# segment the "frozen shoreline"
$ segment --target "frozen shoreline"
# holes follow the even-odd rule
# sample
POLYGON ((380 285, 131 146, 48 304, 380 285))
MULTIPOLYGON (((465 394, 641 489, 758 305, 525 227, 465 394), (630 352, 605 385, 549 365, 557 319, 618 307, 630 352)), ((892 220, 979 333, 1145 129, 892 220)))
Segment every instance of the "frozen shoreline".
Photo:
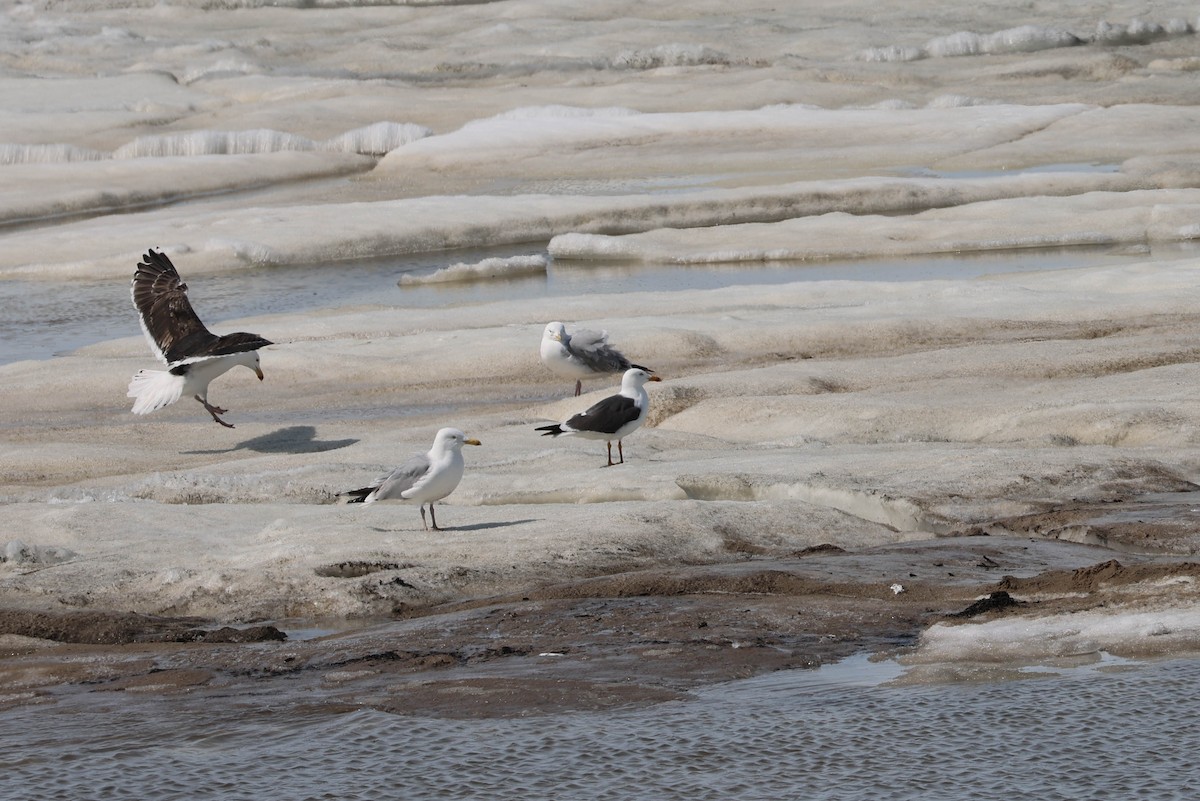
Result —
MULTIPOLYGON (((504 301, 456 309, 375 309, 271 316, 245 323, 281 342, 264 352, 265 383, 225 377, 215 390, 238 429, 218 432, 186 401, 141 420, 114 406, 129 374, 149 361, 139 336, 102 343, 54 360, 6 365, 11 408, 29 423, 8 430, 4 517, 29 552, 0 566, 0 606, 195 615, 225 623, 287 618, 365 617, 536 588, 551 582, 674 565, 753 562, 830 544, 854 553, 879 546, 977 532, 1095 541, 1104 527, 1036 517, 1089 504, 1132 503, 1149 493, 1178 493, 1185 507, 1198 469, 1193 441, 1200 409, 1192 396, 1194 259, 936 283, 828 282, 620 296, 621 317, 606 316, 616 297, 588 296, 569 300, 582 324, 603 320, 628 354, 648 354, 666 380, 652 389, 651 425, 626 442, 627 464, 603 469, 603 448, 587 442, 545 443, 532 429, 608 392, 603 380, 577 401, 535 361, 541 323, 563 300, 504 301), (439 515, 446 533, 421 532, 415 508, 385 504, 364 511, 331 504, 333 493, 365 481, 423 447, 428 431, 455 424, 485 443, 468 454, 467 477, 439 515)), ((1168 520, 1155 529, 1121 528, 1103 535, 1110 548, 1183 559, 1196 550, 1195 535, 1168 520)), ((878 587, 906 580, 889 574, 878 587)))
MULTIPOLYGON (((967 534, 1073 541, 1134 560, 1185 560, 1199 549, 1187 507, 1200 475, 1198 258, 1183 252, 1176 258, 978 279, 837 281, 488 300, 474 305, 415 309, 382 301, 218 322, 222 332, 247 327, 279 343, 263 353, 264 384, 230 373, 212 388, 237 430, 220 431, 188 400, 143 419, 127 413, 125 383, 152 360, 133 323, 63 357, 0 365, 1 608, 207 617, 220 623, 289 618, 370 618, 636 571, 771 564, 829 545, 856 554, 967 534), (660 371, 648 426, 626 441, 627 465, 605 470, 596 443, 542 441, 532 430, 606 394, 613 382, 594 381, 577 401, 536 362, 540 327, 554 318, 609 330, 624 352, 660 371), (449 423, 484 441, 468 457, 467 477, 439 516, 450 530, 437 536, 420 531, 415 508, 344 509, 331 497, 399 463, 449 423), (1110 520, 1098 510, 1168 493, 1180 500, 1152 521, 1110 520)), ((147 247, 166 248, 201 301, 203 283, 261 266, 326 265, 330 282, 365 259, 538 242, 557 259, 704 265, 1109 243, 1145 249, 1200 240, 1194 9, 1100 3, 1053 9, 939 11, 918 3, 797 12, 751 2, 742 25, 726 25, 723 4, 620 4, 581 20, 533 0, 469 5, 212 10, 202 2, 179 0, 140 7, 5 9, 0 146, 7 178, 0 196, 0 278, 36 279, 69 293, 74 277, 107 278, 122 298, 134 263, 147 247)), ((1192 647, 1195 579, 1184 571, 1120 596, 1114 637, 1192 647)), ((860 582, 884 593, 909 578, 897 561, 861 566, 860 582)), ((1021 638, 1018 631, 978 626, 976 644, 1021 638)), ((1049 627, 1071 629, 1066 601, 1049 627)), ((499 269, 461 264, 445 276, 499 269)), ((962 653, 951 637, 929 646, 962 653)), ((538 267, 509 261, 502 273, 538 267)))

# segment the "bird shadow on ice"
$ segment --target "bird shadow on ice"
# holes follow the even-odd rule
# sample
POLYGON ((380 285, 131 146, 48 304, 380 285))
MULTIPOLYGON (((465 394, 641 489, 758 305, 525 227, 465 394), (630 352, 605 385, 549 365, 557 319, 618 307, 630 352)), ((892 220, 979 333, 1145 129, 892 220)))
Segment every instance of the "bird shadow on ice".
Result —
MULTIPOLYGON (((538 522, 538 519, 521 519, 521 520, 481 523, 458 526, 440 526, 440 531, 455 532, 459 532, 483 530, 508 527, 529 523, 538 522)), ((374 531, 384 533, 390 533, 411 530, 409 529, 392 529, 376 527, 368 527, 374 531)))
POLYGON ((214 450, 196 450, 182 452, 186 455, 206 455, 228 453, 240 450, 248 450, 263 453, 289 453, 294 454, 322 452, 346 447, 357 443, 358 439, 324 440, 316 440, 316 427, 305 425, 287 427, 240 442, 230 448, 214 450))

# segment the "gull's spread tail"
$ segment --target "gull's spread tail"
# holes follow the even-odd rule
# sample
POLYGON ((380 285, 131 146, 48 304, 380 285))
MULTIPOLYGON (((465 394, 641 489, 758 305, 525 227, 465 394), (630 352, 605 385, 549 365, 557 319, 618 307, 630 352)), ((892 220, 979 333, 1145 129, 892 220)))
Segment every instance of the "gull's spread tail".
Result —
POLYGON ((181 396, 184 384, 184 377, 167 371, 141 370, 131 379, 126 396, 135 399, 132 410, 136 414, 146 414, 176 402, 181 396))

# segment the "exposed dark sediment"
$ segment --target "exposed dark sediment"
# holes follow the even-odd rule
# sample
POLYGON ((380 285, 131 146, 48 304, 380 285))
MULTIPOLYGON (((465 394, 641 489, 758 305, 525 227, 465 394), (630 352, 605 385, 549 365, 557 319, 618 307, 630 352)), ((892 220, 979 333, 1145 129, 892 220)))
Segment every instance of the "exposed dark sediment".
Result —
POLYGON ((1117 591, 1125 604, 1174 577, 1200 578, 1200 564, 1149 557, 1128 557, 1129 566, 1106 557, 1103 549, 1009 538, 969 537, 854 552, 818 548, 812 556, 786 560, 754 559, 734 564, 648 570, 538 587, 519 593, 427 607, 318 638, 283 639, 283 624, 232 628, 190 619, 87 612, 49 614, 0 609, 0 685, 5 689, 0 705, 46 703, 78 691, 285 693, 312 689, 305 703, 332 709, 368 706, 397 713, 465 717, 517 715, 651 703, 680 696, 694 686, 777 670, 814 667, 862 651, 895 652, 915 643, 922 629, 935 622, 974 622, 1012 614, 1045 615, 1106 605, 1117 591))

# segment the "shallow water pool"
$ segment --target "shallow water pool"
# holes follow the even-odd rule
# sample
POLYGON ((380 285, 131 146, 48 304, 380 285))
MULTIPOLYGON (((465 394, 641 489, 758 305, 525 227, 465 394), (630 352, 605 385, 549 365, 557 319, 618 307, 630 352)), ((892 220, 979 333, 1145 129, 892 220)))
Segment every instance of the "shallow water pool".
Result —
POLYGON ((0 747, 6 771, 0 797, 30 799, 504 799, 689 799, 840 799, 1060 801, 1083 799, 1192 799, 1200 789, 1200 773, 1193 764, 1200 737, 1194 722, 1200 708, 1200 660, 1183 660, 1024 671, 1016 679, 892 686, 904 668, 857 657, 824 669, 782 672, 701 688, 680 701, 606 711, 478 720, 452 720, 395 715, 368 709, 322 712, 313 693, 157 698, 110 692, 81 693, 57 704, 0 712, 0 747))
MULTIPOLYGON (((200 317, 218 333, 230 330, 222 321, 261 315, 365 305, 423 308, 454 306, 530 297, 550 297, 592 293, 713 289, 731 286, 829 280, 900 281, 976 278, 995 274, 1093 267, 1175 257, 1188 252, 1179 246, 1156 248, 1153 254, 1139 248, 1076 248, 1025 250, 880 259, 752 263, 683 266, 658 264, 575 262, 549 265, 546 274, 470 282, 401 287, 396 283, 402 274, 432 272, 450 264, 541 252, 538 246, 427 254, 399 259, 325 265, 248 269, 233 273, 187 277, 186 263, 177 264, 189 284, 189 296, 200 317)), ((46 359, 100 341, 138 335, 140 330, 126 281, 71 279, 69 292, 57 281, 10 279, 0 281, 0 351, 0 364, 27 359, 46 359)))

